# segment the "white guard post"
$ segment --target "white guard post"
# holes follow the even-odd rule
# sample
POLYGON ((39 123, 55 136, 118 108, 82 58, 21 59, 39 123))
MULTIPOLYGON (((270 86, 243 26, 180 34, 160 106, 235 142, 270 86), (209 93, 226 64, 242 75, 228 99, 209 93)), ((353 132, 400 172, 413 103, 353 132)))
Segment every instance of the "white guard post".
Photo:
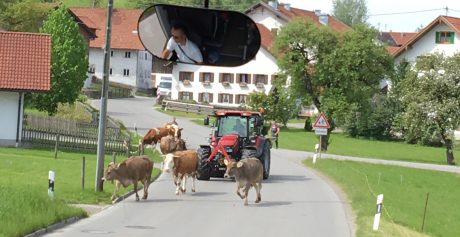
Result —
POLYGON ((49 173, 49 177, 48 190, 48 194, 50 198, 54 198, 54 188, 55 176, 55 172, 50 170, 49 173))
POLYGON ((373 226, 373 230, 376 231, 378 230, 379 226, 379 225, 383 202, 383 194, 379 194, 377 197, 377 207, 375 216, 373 226))

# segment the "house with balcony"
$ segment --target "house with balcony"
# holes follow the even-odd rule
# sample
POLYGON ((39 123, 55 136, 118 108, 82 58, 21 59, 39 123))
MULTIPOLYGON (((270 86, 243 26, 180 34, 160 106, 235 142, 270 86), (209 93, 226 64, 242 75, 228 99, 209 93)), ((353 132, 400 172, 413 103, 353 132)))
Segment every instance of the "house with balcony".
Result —
MULTIPOLYGON (((143 46, 138 36, 137 27, 137 22, 143 10, 139 9, 114 9, 112 19, 112 29, 110 58, 109 81, 124 85, 128 87, 147 89, 151 88, 152 56, 143 46)), ((90 80, 94 78, 100 80, 103 76, 104 50, 105 42, 105 30, 107 9, 103 8, 91 8, 77 7, 69 9, 76 20, 90 29, 95 29, 96 39, 89 41, 89 66, 90 80)))
POLYGON ((209 103, 217 106, 234 107, 245 106, 249 94, 254 91, 268 94, 272 90, 279 69, 276 58, 271 50, 278 30, 285 25, 291 20, 297 17, 306 17, 320 25, 326 25, 338 31, 344 31, 350 29, 347 25, 333 17, 323 13, 319 10, 313 11, 309 11, 290 7, 290 4, 278 4, 275 0, 269 4, 262 2, 256 4, 244 12, 256 23, 261 35, 261 47, 255 58, 246 64, 236 67, 222 67, 195 65, 178 63, 172 68, 172 84, 171 97, 173 100, 190 101, 195 101, 201 103, 209 103))

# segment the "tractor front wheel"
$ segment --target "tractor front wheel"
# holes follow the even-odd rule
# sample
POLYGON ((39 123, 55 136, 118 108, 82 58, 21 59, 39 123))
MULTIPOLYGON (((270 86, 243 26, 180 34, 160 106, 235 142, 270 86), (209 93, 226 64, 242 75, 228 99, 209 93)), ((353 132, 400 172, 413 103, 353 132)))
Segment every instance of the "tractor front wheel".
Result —
POLYGON ((210 178, 211 173, 211 169, 208 159, 210 155, 210 148, 204 147, 202 147, 197 150, 198 156, 198 160, 197 179, 200 180, 209 180, 210 178))

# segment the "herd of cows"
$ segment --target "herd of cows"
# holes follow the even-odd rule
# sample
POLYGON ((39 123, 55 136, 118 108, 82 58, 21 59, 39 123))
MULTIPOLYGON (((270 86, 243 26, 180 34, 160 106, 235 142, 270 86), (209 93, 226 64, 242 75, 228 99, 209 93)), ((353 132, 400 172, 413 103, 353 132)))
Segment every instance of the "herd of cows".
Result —
MULTIPOLYGON (((175 195, 186 192, 186 182, 189 177, 192 178, 192 192, 196 191, 195 183, 196 183, 198 168, 198 154, 196 150, 186 148, 185 141, 180 137, 183 129, 176 125, 169 123, 165 123, 162 127, 150 129, 139 143, 140 148, 143 154, 144 147, 151 144, 155 147, 157 143, 160 143, 160 149, 163 159, 163 166, 162 171, 165 173, 171 173, 176 187, 175 195)), ((116 184, 112 197, 112 201, 116 199, 118 190, 121 184, 125 187, 133 184, 136 196, 136 201, 140 200, 137 190, 137 186, 138 182, 142 182, 144 194, 142 199, 147 199, 148 195, 148 188, 151 181, 151 175, 153 168, 153 161, 147 156, 142 155, 138 156, 132 156, 125 160, 117 164, 111 162, 105 171, 103 179, 108 181, 115 180, 116 184)), ((261 196, 260 191, 262 186, 263 172, 263 166, 259 159, 255 158, 249 158, 238 161, 231 159, 223 161, 227 168, 224 178, 234 178, 236 182, 236 192, 239 197, 244 200, 244 205, 248 205, 248 192, 251 187, 255 188, 257 194, 256 203, 261 202, 261 196), (240 192, 241 188, 243 191, 242 195, 240 192)))

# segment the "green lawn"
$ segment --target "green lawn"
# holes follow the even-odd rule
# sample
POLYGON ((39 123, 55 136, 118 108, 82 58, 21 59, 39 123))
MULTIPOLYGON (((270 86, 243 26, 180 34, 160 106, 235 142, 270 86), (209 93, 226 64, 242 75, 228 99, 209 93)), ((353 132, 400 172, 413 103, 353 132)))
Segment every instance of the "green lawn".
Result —
MULTIPOLYGON (((381 159, 431 163, 446 164, 445 152, 445 148, 441 147, 432 147, 408 144, 402 142, 380 141, 365 139, 353 138, 341 133, 333 133, 330 137, 330 143, 327 153, 360 157, 378 158, 381 159)), ((302 129, 286 128, 282 128, 280 133, 279 142, 279 147, 287 149, 309 151, 314 151, 315 144, 319 142, 318 136, 315 135, 314 132, 306 132, 302 129)), ((453 153, 460 160, 460 147, 457 147, 453 153)))
MULTIPOLYGON (((28 233, 32 230, 40 228, 72 216, 85 216, 85 211, 64 205, 70 203, 88 203, 92 204, 105 203, 110 203, 110 197, 115 186, 109 182, 104 183, 104 192, 94 192, 95 177, 96 155, 87 153, 59 152, 58 159, 54 159, 54 152, 48 149, 34 149, 0 148, 0 220, 0 236, 21 236, 28 233), (48 170, 52 170, 56 172, 55 185, 55 198, 53 202, 47 198, 48 179, 48 170), (82 156, 86 156, 85 190, 81 189, 82 156)), ((105 158, 106 165, 112 160, 112 156, 108 154, 105 158)), ((121 188, 119 195, 133 188, 131 186, 126 189, 121 188)), ((159 170, 154 168, 153 176, 159 175, 159 170)), ((159 155, 155 154, 152 158, 159 160, 159 155)), ((117 161, 120 161, 126 157, 118 156, 117 161)))
POLYGON ((460 217, 460 203, 458 199, 460 195, 460 175, 456 174, 399 167, 395 166, 378 165, 346 161, 339 161, 326 159, 320 160, 314 165, 310 158, 303 162, 308 166, 325 174, 339 184, 347 195, 357 216, 357 236, 425 236, 419 233, 422 223, 426 194, 429 193, 429 200, 424 230, 429 236, 460 236, 460 229, 456 227, 460 217), (372 232, 372 225, 376 207, 376 195, 384 193, 384 207, 380 231, 372 232))
POLYGON ((187 113, 187 112, 178 111, 166 110, 161 109, 161 107, 156 107, 156 110, 163 113, 171 116, 171 117, 175 116, 177 118, 188 118, 201 119, 201 124, 203 124, 203 119, 207 116, 204 114, 199 114, 191 112, 187 113))

